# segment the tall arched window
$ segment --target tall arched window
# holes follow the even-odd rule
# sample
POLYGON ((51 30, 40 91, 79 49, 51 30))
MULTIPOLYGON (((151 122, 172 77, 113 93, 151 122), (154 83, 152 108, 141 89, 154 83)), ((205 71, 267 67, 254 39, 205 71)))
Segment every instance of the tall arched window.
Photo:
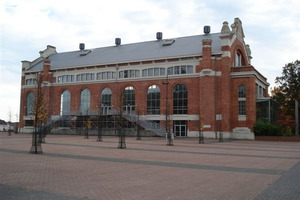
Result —
POLYGON ((81 93, 80 98, 80 110, 83 115, 87 115, 90 109, 90 91, 88 89, 84 89, 81 93))
POLYGON ((240 85, 238 88, 238 115, 246 115, 246 89, 244 85, 240 85))
POLYGON ((234 62, 234 67, 238 67, 242 66, 242 57, 241 53, 237 52, 235 53, 234 62))
POLYGON ((101 114, 105 115, 110 114, 111 108, 111 99, 112 93, 110 88, 104 88, 101 93, 101 97, 100 100, 101 98, 100 106, 101 114))
POLYGON ((134 111, 135 109, 135 92, 133 87, 129 86, 130 87, 126 87, 123 92, 123 110, 129 112, 134 111))
POLYGON ((33 115, 34 113, 34 95, 31 91, 30 93, 28 93, 26 100, 26 111, 25 115, 27 116, 29 115, 33 115))
POLYGON ((67 90, 65 90, 61 95, 61 104, 60 115, 69 115, 70 113, 70 92, 67 90))
POLYGON ((173 90, 173 114, 187 114, 188 106, 188 91, 185 85, 183 84, 179 84, 175 86, 173 90))
POLYGON ((147 97, 147 114, 160 114, 160 89, 157 85, 153 85, 148 88, 147 97))

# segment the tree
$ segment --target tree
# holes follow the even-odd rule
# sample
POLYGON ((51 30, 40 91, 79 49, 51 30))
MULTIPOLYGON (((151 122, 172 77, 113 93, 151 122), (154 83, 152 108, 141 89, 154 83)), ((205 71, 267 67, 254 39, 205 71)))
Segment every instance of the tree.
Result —
MULTIPOLYGON (((282 70, 282 75, 277 77, 276 76, 275 83, 279 85, 279 86, 274 88, 271 92, 272 96, 272 98, 280 104, 280 118, 278 121, 279 124, 283 126, 284 129, 288 128, 286 127, 291 127, 295 128, 295 123, 296 125, 295 118, 296 118, 295 113, 295 103, 296 101, 300 102, 300 60, 296 60, 295 62, 292 62, 285 65, 282 70)), ((299 111, 299 107, 298 105, 298 109, 299 111)))
POLYGON ((42 146, 41 148, 42 139, 43 135, 42 134, 43 129, 48 119, 48 109, 45 96, 43 93, 42 88, 43 79, 43 75, 44 74, 41 73, 37 74, 36 85, 36 97, 34 100, 34 110, 33 108, 34 120, 33 124, 34 126, 34 130, 32 140, 32 146, 30 152, 31 153, 36 153, 34 154, 42 153, 42 146))
POLYGON ((9 121, 8 122, 9 126, 8 131, 8 135, 11 136, 11 125, 12 121, 11 123, 12 117, 11 109, 9 107, 8 115, 8 119, 9 121))
POLYGON ((282 76, 276 77, 275 82, 277 84, 279 84, 279 87, 281 91, 285 96, 285 98, 286 102, 291 101, 298 100, 299 102, 300 98, 300 60, 296 60, 295 62, 289 63, 284 66, 286 67, 283 67, 282 76))

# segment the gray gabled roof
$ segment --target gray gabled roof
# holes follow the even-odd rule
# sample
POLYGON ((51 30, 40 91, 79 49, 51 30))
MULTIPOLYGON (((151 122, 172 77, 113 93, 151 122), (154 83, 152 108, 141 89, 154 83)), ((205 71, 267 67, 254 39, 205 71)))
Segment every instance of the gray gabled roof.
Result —
MULTIPOLYGON (((174 38, 175 42, 170 45, 163 46, 165 39, 152 41, 128 44, 121 45, 117 46, 106 47, 91 49, 89 53, 85 50, 86 55, 80 55, 85 52, 79 50, 77 51, 58 53, 50 55, 49 58, 51 61, 51 70, 68 68, 86 66, 113 64, 131 62, 161 59, 182 57, 193 56, 202 54, 202 39, 212 39, 212 53, 221 53, 221 44, 220 33, 216 33, 214 34, 202 35, 174 38)), ((43 66, 42 61, 33 66, 26 71, 38 71, 42 70, 43 66)))

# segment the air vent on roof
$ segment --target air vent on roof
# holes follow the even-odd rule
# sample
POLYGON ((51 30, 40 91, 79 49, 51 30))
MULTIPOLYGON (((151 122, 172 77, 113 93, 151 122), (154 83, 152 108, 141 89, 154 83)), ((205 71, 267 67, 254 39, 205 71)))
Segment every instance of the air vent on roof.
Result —
POLYGON ((80 43, 79 46, 79 48, 81 51, 85 49, 85 44, 84 43, 80 43))
POLYGON ((80 56, 84 56, 90 53, 92 51, 90 50, 81 50, 80 52, 80 56))
POLYGON ((157 40, 161 40, 162 38, 162 32, 157 32, 156 34, 156 38, 157 40))
POLYGON ((122 45, 121 44, 121 38, 115 38, 115 42, 116 46, 122 45))
POLYGON ((210 26, 206 25, 208 26, 204 26, 204 32, 206 35, 210 33, 210 26))
POLYGON ((163 41, 163 46, 168 46, 172 45, 175 41, 175 39, 167 39, 163 41))

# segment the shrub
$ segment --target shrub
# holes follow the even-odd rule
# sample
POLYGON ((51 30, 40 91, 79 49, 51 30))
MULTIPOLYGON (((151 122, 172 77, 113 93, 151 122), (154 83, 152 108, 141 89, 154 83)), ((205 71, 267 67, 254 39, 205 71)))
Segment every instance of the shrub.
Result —
POLYGON ((290 127, 291 126, 287 126, 286 130, 285 128, 284 136, 292 136, 293 134, 292 135, 292 131, 290 127))
POLYGON ((281 129, 280 127, 269 122, 265 122, 261 120, 258 120, 254 126, 254 129, 253 129, 256 136, 280 136, 281 134, 281 129))

